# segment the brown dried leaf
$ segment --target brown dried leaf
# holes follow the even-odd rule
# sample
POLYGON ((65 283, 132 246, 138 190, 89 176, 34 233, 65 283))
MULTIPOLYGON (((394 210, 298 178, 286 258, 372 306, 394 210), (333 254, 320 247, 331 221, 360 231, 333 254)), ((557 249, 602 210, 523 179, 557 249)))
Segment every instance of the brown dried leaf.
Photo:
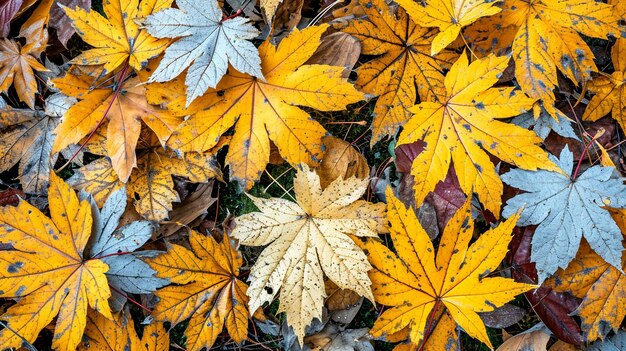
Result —
POLYGON ((317 174, 319 175, 322 188, 326 188, 331 182, 338 178, 347 179, 354 176, 360 179, 364 179, 368 177, 370 172, 368 164, 364 156, 360 153, 349 143, 336 137, 328 136, 323 139, 323 143, 326 149, 325 155, 322 160, 321 164, 316 169, 317 174))

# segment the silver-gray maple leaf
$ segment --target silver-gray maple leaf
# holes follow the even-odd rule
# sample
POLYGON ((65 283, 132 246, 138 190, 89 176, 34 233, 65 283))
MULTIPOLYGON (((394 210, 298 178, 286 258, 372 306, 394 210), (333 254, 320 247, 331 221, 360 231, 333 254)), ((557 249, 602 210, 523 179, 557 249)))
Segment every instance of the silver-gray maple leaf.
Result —
MULTIPOLYGON (((112 295, 109 301, 113 310, 120 311, 126 299, 120 292, 138 294, 148 294, 161 287, 168 284, 168 280, 155 277, 155 271, 140 258, 153 256, 157 253, 153 251, 144 251, 134 252, 151 238, 154 228, 153 224, 149 221, 142 220, 133 222, 117 229, 126 206, 126 188, 121 188, 111 194, 103 206, 102 210, 99 210, 93 198, 90 198, 93 218, 92 233, 89 243, 88 257, 99 258, 110 267, 106 274, 109 284, 112 288, 112 295)), ((86 194, 81 191, 81 197, 85 198, 86 194)))
POLYGON ((591 344, 587 351, 626 351, 626 331, 620 330, 613 336, 602 341, 598 341, 591 344))
POLYGON ((579 139, 574 130, 569 119, 557 109, 557 115, 558 121, 556 120, 543 109, 537 119, 534 118, 533 113, 525 113, 512 119, 512 123, 525 128, 531 128, 541 139, 545 140, 551 131, 553 131, 559 135, 577 140, 579 139))
POLYGON ((159 65, 148 80, 152 82, 165 82, 173 79, 189 67, 185 81, 187 87, 186 100, 187 105, 210 88, 215 87, 226 72, 229 63, 238 71, 263 79, 261 68, 261 61, 256 47, 249 40, 258 36, 260 32, 245 18, 239 17, 223 20, 222 12, 216 0, 178 0, 177 4, 179 9, 171 8, 165 9, 147 17, 145 23, 148 33, 158 38, 180 38, 166 49, 164 56, 159 65))
POLYGON ((531 253, 531 261, 535 262, 540 284, 560 267, 565 268, 575 256, 583 236, 591 246, 606 262, 620 269, 623 246, 621 231, 608 212, 602 206, 619 207, 626 207, 626 187, 621 179, 614 177, 614 168, 595 165, 588 169, 574 180, 570 176, 574 167, 573 156, 567 146, 562 150, 559 161, 552 155, 551 159, 560 167, 564 174, 542 170, 530 171, 515 169, 503 175, 502 180, 512 186, 527 192, 516 196, 506 202, 502 215, 507 218, 523 208, 520 219, 517 224, 521 226, 538 225, 532 240, 531 253))

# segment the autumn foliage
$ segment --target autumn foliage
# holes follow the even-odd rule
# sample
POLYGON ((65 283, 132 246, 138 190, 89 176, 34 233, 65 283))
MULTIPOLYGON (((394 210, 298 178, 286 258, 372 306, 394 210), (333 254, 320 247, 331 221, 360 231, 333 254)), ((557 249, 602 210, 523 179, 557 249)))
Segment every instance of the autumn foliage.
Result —
POLYGON ((626 123, 626 1, 614 0, 321 0, 0 0, 0 350, 139 351, 238 349, 253 350, 504 350, 626 350, 626 283, 626 199, 624 142, 626 123))

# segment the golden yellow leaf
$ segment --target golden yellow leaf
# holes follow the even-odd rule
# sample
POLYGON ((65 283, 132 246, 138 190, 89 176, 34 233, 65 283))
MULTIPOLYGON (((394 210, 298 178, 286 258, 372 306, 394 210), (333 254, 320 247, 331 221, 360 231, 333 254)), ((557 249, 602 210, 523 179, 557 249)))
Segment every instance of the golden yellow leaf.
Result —
MULTIPOLYGON (((321 160, 322 152, 322 138, 326 133, 325 129, 306 112, 296 106, 302 106, 324 111, 344 110, 348 104, 362 100, 364 96, 342 77, 343 67, 320 65, 304 65, 320 45, 320 36, 328 29, 327 25, 309 27, 301 31, 295 30, 276 47, 266 40, 259 49, 265 81, 234 71, 224 76, 217 87, 208 91, 199 101, 208 108, 194 114, 179 126, 168 142, 169 146, 177 150, 202 152, 214 147, 221 137, 231 126, 236 125, 225 162, 230 167, 231 179, 235 179, 248 190, 260 176, 268 163, 270 152, 270 140, 276 144, 281 155, 292 165, 303 163, 314 165, 321 160)), ((177 93, 177 100, 167 106, 171 110, 182 104, 177 93)), ((171 94, 169 89, 153 94, 167 96, 171 94)), ((178 114, 187 115, 188 111, 178 110, 178 114)), ((172 87, 169 83, 160 87, 172 87)))
POLYGON ((440 31, 435 37, 432 42, 431 55, 435 55, 452 43, 458 36, 462 28, 478 20, 479 18, 496 14, 501 11, 496 2, 488 0, 428 0, 425 6, 414 0, 397 0, 396 2, 407 10, 407 12, 416 23, 425 27, 438 27, 440 31))
MULTIPOLYGON (((582 319, 582 328, 588 340, 592 341, 600 338, 604 338, 611 329, 617 331, 626 315, 626 275, 607 263, 596 253, 590 247, 587 243, 583 241, 576 257, 565 270, 560 269, 549 282, 557 291, 569 291, 575 296, 583 299, 576 312, 582 319)), ((625 221, 626 215, 626 210, 610 209, 611 214, 624 233, 626 229, 625 221)), ((626 255, 622 260, 622 265, 626 269, 626 255)))
POLYGON ((376 302, 391 307, 381 314, 370 331, 375 337, 397 333, 408 327, 410 342, 417 344, 432 333, 431 316, 440 313, 439 309, 445 308, 456 322, 466 333, 491 347, 485 326, 476 312, 488 312, 513 299, 516 295, 532 289, 532 285, 519 283, 504 277, 485 277, 496 269, 507 253, 512 231, 519 216, 515 215, 495 228, 483 233, 473 244, 469 245, 474 229, 469 199, 459 210, 448 223, 443 231, 436 258, 432 242, 418 220, 413 210, 405 207, 388 188, 387 193, 388 204, 387 215, 390 224, 391 236, 397 255, 379 242, 369 242, 359 245, 367 251, 369 260, 374 268, 369 273, 376 302))
POLYGON ((476 192, 481 203, 497 217, 500 212, 503 185, 487 152, 504 161, 525 169, 534 170, 538 169, 559 170, 549 159, 546 152, 537 145, 542 141, 533 132, 517 126, 496 120, 518 115, 529 109, 535 100, 512 88, 491 88, 505 69, 509 61, 509 57, 497 57, 492 55, 468 64, 468 58, 464 53, 452 67, 445 78, 446 96, 437 102, 423 102, 410 109, 415 114, 406 124, 398 139, 398 145, 407 144, 420 140, 426 143, 424 150, 413 161, 411 173, 415 178, 414 186, 416 201, 420 205, 429 192, 433 191, 437 183, 444 180, 452 160, 462 190, 469 195, 476 192))
POLYGON ((169 335, 161 323, 152 323, 144 327, 143 331, 143 335, 141 339, 137 336, 132 318, 127 313, 121 313, 114 315, 112 321, 90 309, 87 315, 87 323, 82 341, 79 345, 77 351, 165 351, 169 350, 169 335))
POLYGON ((488 48, 496 43, 495 48, 512 46, 516 78, 523 91, 532 98, 541 100, 543 106, 554 118, 559 113, 554 106, 555 98, 553 91, 557 86, 557 70, 576 83, 584 83, 591 79, 591 72, 597 71, 593 54, 588 46, 578 33, 595 38, 606 38, 610 35, 620 37, 620 30, 613 6, 593 0, 563 0, 559 1, 537 0, 504 0, 501 13, 478 21, 467 34, 467 40, 473 42, 476 33, 487 33, 477 38, 483 41, 482 47, 488 48), (501 31, 494 28, 503 28, 501 37, 501 31))
POLYGON ((12 40, 0 38, 0 93, 6 93, 13 83, 19 99, 33 109, 35 105, 35 95, 37 92, 37 82, 33 70, 40 71, 47 71, 46 67, 39 63, 31 51, 29 51, 30 46, 21 46, 12 40))
POLYGON ((626 130, 626 39, 621 38, 617 40, 612 49, 612 61, 615 72, 610 75, 601 75, 593 79, 587 86, 590 92, 595 94, 585 109, 583 116, 583 120, 595 121, 612 112, 612 117, 619 123, 623 130, 626 130))
POLYGON ((128 180, 133 168, 137 166, 136 148, 141 128, 142 121, 156 134, 163 145, 176 127, 183 120, 156 106, 150 105, 146 100, 144 87, 137 77, 124 81, 120 93, 115 95, 115 85, 105 85, 112 83, 105 78, 99 79, 89 74, 85 74, 77 67, 73 67, 64 77, 53 80, 55 87, 65 94, 81 100, 71 107, 64 116, 63 121, 55 130, 56 134, 62 136, 56 139, 52 148, 53 154, 60 151, 69 145, 78 142, 85 136, 89 135, 99 124, 105 116, 108 123, 106 143, 107 156, 111 158, 114 171, 124 183, 128 180))
POLYGON ((84 41, 96 48, 84 51, 70 62, 82 65, 103 65, 105 72, 112 72, 126 62, 137 71, 142 69, 147 60, 158 55, 166 49, 169 39, 157 39, 149 35, 147 31, 141 28, 137 21, 155 12, 170 7, 172 0, 143 0, 140 4, 138 0, 104 0, 103 7, 106 18, 94 10, 86 11, 79 7, 72 9, 61 5, 67 15, 72 21, 73 26, 84 41))
POLYGON ((325 295, 324 274, 340 288, 352 290, 373 301, 367 270, 371 268, 365 256, 350 236, 377 237, 377 232, 385 232, 384 205, 370 203, 359 199, 367 189, 369 181, 355 178, 337 179, 322 191, 319 177, 303 163, 294 180, 294 186, 297 203, 278 198, 265 199, 249 196, 260 211, 236 217, 236 226, 232 235, 245 245, 254 246, 267 246, 260 255, 251 269, 248 293, 250 300, 250 310, 255 310, 267 302, 271 302, 280 290, 280 303, 278 312, 286 312, 287 323, 293 328, 299 342, 303 340, 306 326, 315 318, 321 319, 325 295))
POLYGON ((176 325, 191 317, 185 333, 187 349, 191 351, 210 349, 224 326, 235 342, 242 343, 247 337, 249 313, 247 309, 248 298, 246 294, 247 287, 245 283, 237 278, 242 261, 240 254, 232 245, 229 237, 225 234, 221 244, 211 237, 192 231, 189 237, 191 250, 179 245, 172 244, 168 245, 168 252, 147 261, 160 278, 166 278, 176 285, 163 288, 155 293, 159 300, 151 315, 156 321, 169 321, 172 325, 176 325))
POLYGON ((55 2, 54 0, 42 0, 33 12, 20 28, 19 37, 24 37, 26 41, 23 51, 27 52, 36 57, 43 53, 47 46, 48 42, 48 23, 50 19, 50 10, 55 2))
POLYGON ((362 20, 352 21, 345 31, 361 40, 363 54, 379 56, 357 69, 358 76, 356 87, 369 94, 379 95, 374 111, 372 126, 373 135, 369 145, 373 145, 386 136, 395 136, 398 130, 410 117, 408 109, 414 105, 418 92, 421 101, 437 101, 440 96, 445 96, 444 77, 442 71, 444 67, 449 67, 457 55, 446 50, 436 57, 430 57, 430 47, 437 30, 420 27, 413 22, 401 7, 394 16, 384 0, 370 0, 362 7, 368 16, 368 21, 362 20))
POLYGON ((0 208, 0 242, 13 244, 14 250, 0 251, 0 298, 20 298, 19 302, 11 307, 1 317, 11 329, 0 330, 0 345, 6 348, 19 347, 22 343, 21 337, 32 343, 41 330, 58 316, 51 348, 58 350, 74 350, 80 342, 86 323, 88 305, 107 318, 113 318, 107 300, 111 295, 105 274, 109 267, 99 259, 84 259, 83 253, 92 229, 91 207, 87 200, 80 201, 72 189, 53 173, 50 177, 49 200, 51 218, 47 217, 36 208, 22 200, 18 206, 0 208))
MULTIPOLYGON (((212 178, 221 179, 221 172, 213 153, 209 152, 202 153, 188 152, 180 157, 170 149, 163 149, 157 137, 146 129, 142 134, 137 148, 140 155, 137 168, 132 171, 127 186, 128 198, 135 199, 134 204, 137 212, 147 219, 157 221, 161 221, 168 218, 168 213, 172 208, 172 202, 180 201, 179 195, 174 189, 173 175, 183 177, 192 182, 203 183, 212 178)), ((75 175, 68 180, 73 187, 90 192, 97 202, 101 206, 111 193, 123 185, 118 177, 113 171, 111 161, 107 158, 100 158, 76 170, 75 175)), ((89 151, 96 154, 101 154, 105 153, 103 145, 105 137, 100 133, 93 138, 89 151)))

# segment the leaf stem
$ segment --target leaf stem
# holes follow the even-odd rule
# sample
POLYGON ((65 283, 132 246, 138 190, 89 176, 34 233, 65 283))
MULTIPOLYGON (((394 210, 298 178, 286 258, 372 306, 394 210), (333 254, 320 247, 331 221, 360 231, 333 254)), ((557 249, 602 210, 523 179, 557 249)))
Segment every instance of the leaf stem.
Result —
POLYGON ((239 16, 243 13, 243 10, 241 9, 239 9, 234 12, 234 13, 229 16, 223 16, 222 20, 219 22, 222 23, 228 20, 235 18, 239 16))
POLYGON ((597 138, 603 134, 604 133, 597 133, 585 146, 585 147, 580 157, 575 170, 572 176, 572 181, 576 181, 580 167, 585 154, 586 154, 590 146, 597 138))
POLYGON ((433 309, 430 314, 427 326, 425 332, 424 337, 418 349, 418 351, 422 351, 425 345, 429 338, 432 334, 434 321, 438 312, 440 305, 440 300, 441 299, 437 298, 434 305, 433 309))
POLYGON ((120 295, 124 297, 130 302, 134 304, 140 308, 148 312, 149 313, 153 312, 148 308, 135 300, 131 298, 126 294, 122 292, 114 287, 110 285, 109 284, 110 289, 114 291, 120 295))
POLYGON ((109 257, 118 256, 124 255, 131 254, 131 252, 115 252, 117 253, 113 253, 97 257, 92 258, 89 260, 94 259, 101 259, 109 257))
POLYGON ((81 144, 79 148, 64 165, 60 167, 57 171, 58 172, 66 168, 86 145, 91 139, 100 126, 102 125, 119 94, 121 90, 124 80, 126 77, 129 66, 129 62, 127 59, 120 73, 117 85, 111 100, 106 109, 102 117, 95 128, 90 132, 85 141, 81 144))

